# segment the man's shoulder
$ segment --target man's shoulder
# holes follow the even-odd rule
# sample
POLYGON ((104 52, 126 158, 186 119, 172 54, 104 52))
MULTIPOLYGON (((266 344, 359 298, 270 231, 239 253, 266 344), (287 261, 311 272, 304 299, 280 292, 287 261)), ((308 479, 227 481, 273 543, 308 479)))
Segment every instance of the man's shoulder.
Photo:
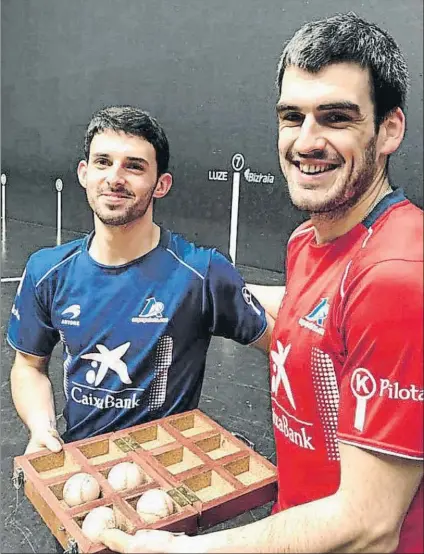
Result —
POLYGON ((311 220, 307 220, 299 225, 290 235, 288 241, 288 246, 291 247, 294 245, 301 245, 306 242, 310 242, 311 239, 314 238, 314 227, 311 220))
POLYGON ((364 242, 360 258, 362 265, 372 263, 378 263, 386 261, 423 262, 423 240, 424 222, 422 210, 407 199, 391 207, 368 228, 368 237, 364 242))
POLYGON ((30 257, 27 266, 27 270, 30 271, 34 279, 38 282, 50 274, 70 260, 82 252, 84 243, 86 237, 85 237, 56 246, 43 248, 33 253, 30 257))
POLYGON ((407 200, 393 206, 370 226, 366 236, 352 260, 352 266, 349 271, 350 281, 358 277, 368 283, 374 283, 386 291, 400 289, 405 290, 422 290, 422 277, 424 257, 423 252, 423 215, 422 210, 407 200))
POLYGON ((204 278, 209 270, 211 263, 220 262, 227 264, 231 263, 227 257, 215 247, 200 245, 193 241, 189 240, 180 234, 169 231, 169 238, 165 247, 167 251, 171 253, 178 261, 184 265, 188 265, 204 278))

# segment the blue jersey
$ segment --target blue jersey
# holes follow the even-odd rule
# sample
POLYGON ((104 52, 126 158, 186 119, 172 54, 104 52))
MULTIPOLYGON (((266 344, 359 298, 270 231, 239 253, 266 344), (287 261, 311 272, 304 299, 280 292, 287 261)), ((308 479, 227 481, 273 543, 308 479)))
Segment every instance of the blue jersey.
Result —
POLYGON ((258 339, 267 329, 264 310, 249 293, 242 278, 229 261, 215 249, 201 248, 162 228, 158 246, 142 257, 120 266, 106 266, 96 262, 88 252, 92 235, 57 247, 42 249, 30 257, 16 295, 8 330, 8 342, 16 350, 38 356, 49 356, 57 343, 62 341, 64 354, 64 390, 66 401, 64 416, 68 426, 63 440, 72 441, 119 429, 194 408, 198 405, 204 374, 206 355, 212 334, 233 339, 242 344, 248 344, 258 339))

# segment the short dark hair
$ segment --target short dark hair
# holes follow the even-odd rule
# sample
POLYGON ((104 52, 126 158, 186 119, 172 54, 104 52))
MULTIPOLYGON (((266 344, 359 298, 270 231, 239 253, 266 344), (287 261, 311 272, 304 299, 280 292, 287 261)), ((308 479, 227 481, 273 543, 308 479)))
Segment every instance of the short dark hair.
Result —
POLYGON ((322 68, 334 63, 347 62, 355 62, 370 71, 372 89, 371 94, 374 105, 375 123, 377 128, 392 111, 399 106, 404 111, 409 85, 409 76, 406 61, 398 45, 388 33, 377 26, 362 19, 352 12, 345 14, 339 14, 317 21, 310 22, 302 26, 286 44, 279 61, 277 73, 277 86, 280 93, 284 73, 287 67, 295 66, 313 73, 319 72, 322 68))
POLYGON ((123 132, 127 134, 142 137, 151 144, 155 148, 158 171, 158 176, 168 171, 170 153, 168 140, 162 127, 155 118, 147 112, 131 106, 109 106, 101 109, 93 114, 86 131, 84 141, 84 152, 87 162, 89 157, 91 143, 95 135, 108 129, 118 132, 123 132))

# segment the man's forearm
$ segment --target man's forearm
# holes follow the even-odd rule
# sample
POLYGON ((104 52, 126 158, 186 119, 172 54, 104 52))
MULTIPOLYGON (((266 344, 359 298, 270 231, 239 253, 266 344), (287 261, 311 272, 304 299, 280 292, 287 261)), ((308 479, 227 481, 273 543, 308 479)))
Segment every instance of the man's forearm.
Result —
POLYGON ((261 304, 267 313, 275 320, 277 317, 280 305, 285 292, 285 286, 263 285, 256 285, 248 283, 246 285, 250 291, 257 299, 261 304))
MULTIPOLYGON (((173 552, 222 552, 226 553, 239 552, 283 553, 290 552, 302 553, 313 552, 392 552, 392 543, 384 542, 388 539, 372 529, 365 528, 363 519, 352 513, 346 513, 336 494, 310 503, 298 506, 245 526, 209 534, 192 537, 176 537, 173 552)), ((384 524, 378 530, 384 529, 384 524)))
POLYGON ((56 422, 53 393, 51 383, 47 375, 42 373, 32 366, 13 366, 11 373, 11 383, 12 397, 18 414, 22 420, 32 433, 41 428, 47 429, 56 427, 56 422))

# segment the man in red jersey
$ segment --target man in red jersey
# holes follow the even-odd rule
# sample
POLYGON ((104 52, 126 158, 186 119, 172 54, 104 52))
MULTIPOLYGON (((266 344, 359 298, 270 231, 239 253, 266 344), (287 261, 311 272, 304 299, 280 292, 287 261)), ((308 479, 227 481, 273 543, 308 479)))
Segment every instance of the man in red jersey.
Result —
POLYGON ((286 45, 278 67, 279 157, 294 206, 310 212, 310 219, 293 233, 288 244, 286 292, 279 308, 273 301, 282 289, 255 286, 256 297, 277 317, 270 356, 272 408, 279 479, 279 497, 272 516, 244 527, 196 537, 177 536, 159 531, 142 531, 132 537, 114 529, 103 534, 106 545, 123 552, 423 552, 423 213, 405 198, 402 191, 391 187, 388 177, 388 157, 400 147, 405 131, 404 105, 409 82, 405 61, 394 40, 385 32, 351 13, 304 25, 286 45))

